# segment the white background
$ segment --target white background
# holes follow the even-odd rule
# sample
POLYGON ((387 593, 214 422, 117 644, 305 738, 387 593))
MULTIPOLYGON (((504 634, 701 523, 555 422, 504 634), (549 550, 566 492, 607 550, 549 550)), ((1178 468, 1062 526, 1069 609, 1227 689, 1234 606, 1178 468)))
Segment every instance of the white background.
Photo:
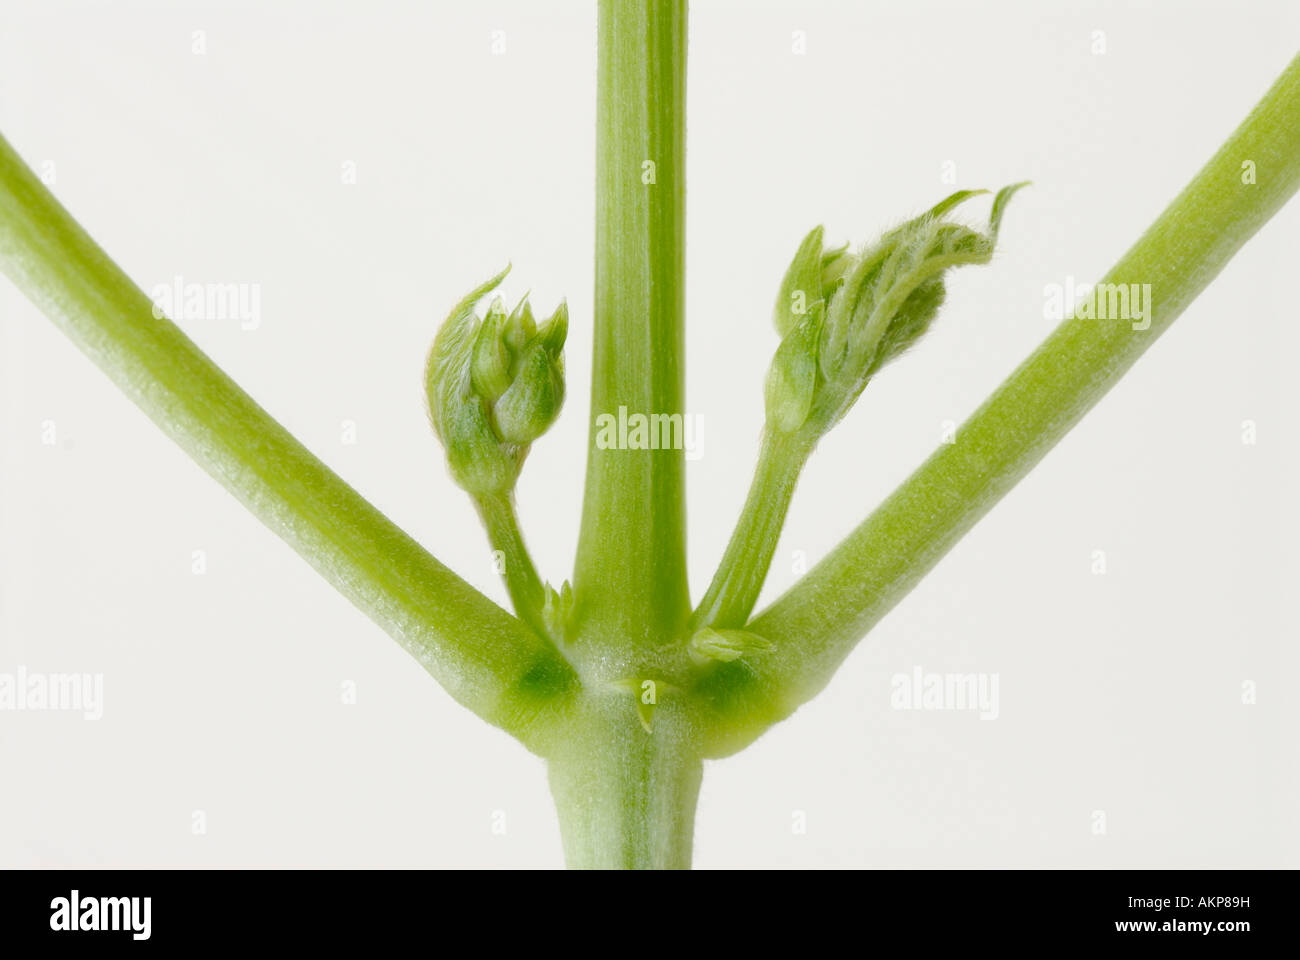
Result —
MULTIPOLYGON (((1297 489, 1295 268, 1300 207, 1293 204, 1264 229, 1097 409, 860 645, 825 694, 739 756, 708 766, 697 825, 698 866, 1297 866, 1297 489), (890 676, 923 669, 1000 674, 1000 719, 890 709, 890 676), (1242 444, 1242 421, 1256 422, 1258 443, 1242 444), (1258 704, 1241 704, 1245 681, 1257 683, 1258 704)), ((470 582, 505 603, 469 501, 449 480, 422 411, 421 365, 437 323, 461 293, 513 260, 507 295, 570 301, 569 409, 528 460, 518 497, 542 574, 558 581, 571 569, 581 500, 591 336, 594 140, 594 3, 73 3, 0 1, 0 128, 33 167, 53 163, 55 193, 141 286, 185 280, 261 284, 262 326, 194 321, 185 330, 312 450, 470 582), (357 444, 342 444, 342 420, 356 422, 357 444)), ((1011 206, 995 264, 954 273, 941 321, 922 345, 879 379, 818 452, 802 480, 763 602, 794 582, 795 550, 817 560, 936 446, 944 420, 962 420, 1053 326, 1042 314, 1046 284, 1097 279, 1199 168, 1295 54, 1300 8, 1292 3, 698 3, 691 10, 688 167, 688 410, 704 419, 704 457, 689 466, 691 584, 703 591, 747 486, 762 420, 761 381, 776 341, 768 313, 782 270, 808 227, 859 243, 955 189, 940 178, 950 160, 960 187, 1035 181, 1011 206)), ((558 865, 562 855, 541 761, 455 704, 418 666, 182 454, 3 279, 0 670, 103 672, 106 716, 0 712, 0 865, 558 865), (192 551, 206 551, 207 574, 191 574, 192 551), (356 683, 357 705, 340 703, 343 682, 356 683), (43 422, 55 421, 57 444, 41 444, 43 422)))

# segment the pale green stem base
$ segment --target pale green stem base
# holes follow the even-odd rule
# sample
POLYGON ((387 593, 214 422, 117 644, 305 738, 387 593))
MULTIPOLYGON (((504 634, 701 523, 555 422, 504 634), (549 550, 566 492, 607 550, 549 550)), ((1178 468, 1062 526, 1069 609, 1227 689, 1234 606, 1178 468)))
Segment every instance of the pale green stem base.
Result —
POLYGON ((605 696, 596 701, 575 724, 560 752, 549 760, 549 781, 559 816, 566 862, 570 868, 601 869, 688 869, 691 864, 695 814, 703 770, 681 714, 669 704, 661 704, 654 712, 653 733, 646 733, 635 718, 636 702, 629 696, 605 696))

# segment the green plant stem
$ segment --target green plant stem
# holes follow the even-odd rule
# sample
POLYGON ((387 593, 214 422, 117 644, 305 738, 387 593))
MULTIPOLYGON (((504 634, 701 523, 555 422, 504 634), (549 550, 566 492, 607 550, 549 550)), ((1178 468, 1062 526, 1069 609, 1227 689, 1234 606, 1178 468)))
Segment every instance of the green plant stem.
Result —
POLYGON ((549 780, 559 816, 566 861, 571 868, 632 869, 682 869, 690 867, 696 806, 703 772, 689 723, 670 701, 656 708, 652 734, 647 735, 637 723, 634 700, 626 696, 597 695, 570 721, 564 746, 548 760, 549 780))
POLYGON ((1105 395, 1127 370, 1300 186, 1300 60, 1297 56, 1233 135, 1105 277, 1103 283, 1152 285, 1153 315, 1148 329, 1139 330, 1126 320, 1066 319, 961 427, 955 443, 940 448, 814 569, 752 622, 749 628, 773 641, 778 649, 739 669, 731 665, 713 672, 704 691, 733 720, 714 750, 723 754, 738 748, 821 690, 858 640, 1105 395), (1244 163, 1253 163, 1256 183, 1243 182, 1244 163))
POLYGON ((99 248, 0 136, 0 268, 174 441, 347 597, 402 644, 460 703, 541 751, 552 725, 540 721, 576 687, 576 676, 556 650, 437 561, 313 455, 246 394, 168 319, 154 316, 152 301, 99 248))
POLYGON ((779 434, 769 430, 764 435, 757 465, 748 495, 739 519, 709 588, 692 616, 691 625, 693 629, 709 626, 725 628, 744 626, 755 605, 771 564, 788 511, 799 474, 814 446, 800 435, 779 434))
POLYGON ((492 548, 501 554, 501 573, 518 616, 540 634, 547 635, 542 619, 544 589, 523 539, 515 508, 513 494, 507 492, 502 494, 475 496, 474 501, 487 532, 492 548))
POLYGON ((674 645, 690 613, 685 563, 684 452, 680 446, 656 449, 602 449, 598 444, 601 416, 638 415, 682 421, 684 388, 684 167, 686 7, 684 0, 600 0, 598 20, 596 267, 591 419, 586 484, 574 582, 573 656, 584 678, 583 706, 568 719, 564 744, 548 757, 550 781, 560 818, 567 864, 576 867, 689 867, 695 808, 703 768, 682 703, 658 704, 649 733, 643 728, 634 696, 607 692, 607 682, 656 675, 684 656, 674 645))
POLYGON ((682 416, 684 389, 684 196, 686 4, 683 0, 602 0, 599 6, 598 39, 596 262, 591 418, 587 475, 574 585, 579 642, 614 642, 645 646, 665 644, 675 638, 690 611, 685 564, 684 453, 681 449, 633 450, 598 448, 596 419, 625 407, 629 414, 682 416))

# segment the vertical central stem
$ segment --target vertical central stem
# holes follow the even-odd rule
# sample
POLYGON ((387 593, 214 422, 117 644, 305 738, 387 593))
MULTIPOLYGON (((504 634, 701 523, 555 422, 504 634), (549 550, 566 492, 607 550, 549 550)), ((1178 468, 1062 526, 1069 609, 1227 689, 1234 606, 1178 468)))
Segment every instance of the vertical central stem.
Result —
POLYGON ((580 717, 575 717, 562 746, 548 760, 550 785, 559 816, 566 861, 570 868, 627 869, 686 869, 690 868, 696 808, 703 771, 702 762, 695 751, 689 725, 677 705, 665 700, 655 711, 652 734, 639 725, 631 697, 599 695, 586 703, 580 717))
POLYGON ((690 611, 685 566, 684 453, 681 448, 645 449, 600 441, 602 418, 647 417, 663 437, 681 436, 684 389, 684 124, 686 23, 686 0, 600 0, 598 34, 597 174, 594 350, 589 454, 582 524, 574 583, 580 634, 640 645, 664 643, 678 632, 690 611))

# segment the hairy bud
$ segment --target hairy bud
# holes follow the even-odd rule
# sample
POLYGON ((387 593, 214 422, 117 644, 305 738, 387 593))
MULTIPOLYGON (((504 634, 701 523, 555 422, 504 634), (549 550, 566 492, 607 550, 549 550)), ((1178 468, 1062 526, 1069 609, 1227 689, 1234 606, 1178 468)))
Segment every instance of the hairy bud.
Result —
POLYGON ((1024 183, 1005 188, 995 196, 987 232, 981 232, 945 218, 960 203, 984 191, 957 191, 924 214, 889 231, 857 255, 849 254, 846 247, 825 251, 821 226, 803 240, 782 282, 774 312, 774 322, 783 339, 770 368, 766 388, 768 428, 786 434, 806 429, 814 439, 837 422, 854 403, 869 380, 885 365, 909 349, 928 329, 945 299, 944 273, 953 267, 990 262, 1007 201, 1024 183))

